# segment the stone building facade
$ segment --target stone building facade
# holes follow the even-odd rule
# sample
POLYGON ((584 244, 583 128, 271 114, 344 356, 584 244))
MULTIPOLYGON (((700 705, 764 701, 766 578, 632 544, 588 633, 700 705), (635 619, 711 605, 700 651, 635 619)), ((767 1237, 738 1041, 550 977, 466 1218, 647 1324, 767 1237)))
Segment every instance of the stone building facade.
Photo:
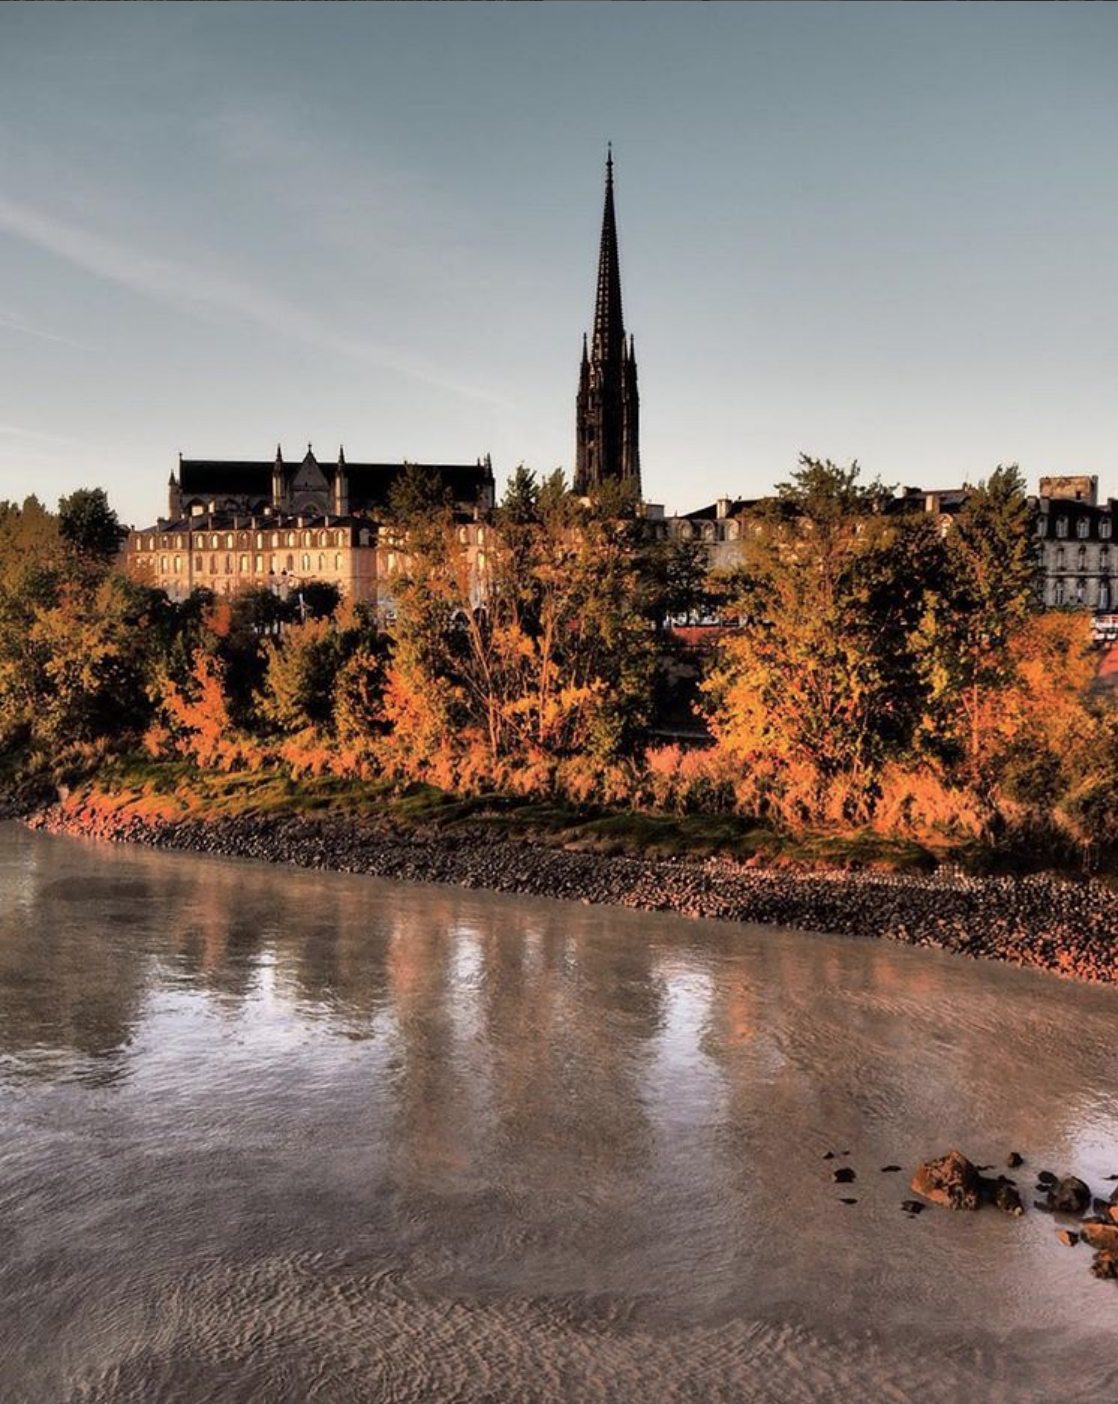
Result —
MULTIPOLYGON (((392 488, 407 470, 404 464, 347 464, 343 452, 333 464, 320 464, 309 447, 303 460, 288 465, 279 449, 273 462, 181 459, 169 482, 169 515, 150 527, 130 532, 125 547, 126 569, 180 601, 200 587, 222 595, 249 587, 266 588, 285 598, 297 595, 303 585, 315 580, 336 585, 344 598, 373 602, 381 614, 392 613, 391 578, 403 567, 403 544, 386 518, 392 488)), ((439 494, 451 504, 459 540, 468 555, 474 592, 480 594, 479 568, 484 570, 487 523, 494 501, 494 478, 489 457, 470 465, 415 465, 420 472, 434 477, 439 494)))
POLYGON ((1043 563, 1043 596, 1046 607, 1080 607, 1104 616, 1118 610, 1118 557, 1114 541, 1114 527, 1118 502, 1113 497, 1100 504, 1098 500, 1098 479, 1094 476, 1042 477, 1036 502, 1036 530, 1043 563))

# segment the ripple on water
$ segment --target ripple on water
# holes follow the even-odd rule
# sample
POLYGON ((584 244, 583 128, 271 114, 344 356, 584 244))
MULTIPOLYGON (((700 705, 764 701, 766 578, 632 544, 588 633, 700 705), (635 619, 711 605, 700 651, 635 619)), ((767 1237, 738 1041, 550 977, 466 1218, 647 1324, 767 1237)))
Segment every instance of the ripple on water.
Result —
POLYGON ((511 1400, 547 1404, 576 1400, 729 1400, 814 1404, 861 1399, 909 1404, 982 1400, 993 1404, 1060 1399, 1075 1404, 1117 1397, 1118 1365, 1101 1365, 1069 1388, 1058 1358, 1033 1360, 1034 1384, 1023 1390, 1002 1342, 947 1345, 937 1357, 884 1341, 871 1329, 842 1339, 826 1337, 798 1322, 775 1320, 740 1321, 675 1330, 643 1321, 630 1304, 578 1297, 526 1300, 433 1299, 409 1285, 401 1269, 365 1270, 310 1254, 295 1258, 265 1258, 250 1264, 215 1263, 169 1287, 148 1305, 151 1328, 140 1343, 94 1373, 67 1380, 57 1404, 159 1404, 163 1401, 221 1400, 223 1404, 260 1404, 279 1399, 351 1404, 511 1400))

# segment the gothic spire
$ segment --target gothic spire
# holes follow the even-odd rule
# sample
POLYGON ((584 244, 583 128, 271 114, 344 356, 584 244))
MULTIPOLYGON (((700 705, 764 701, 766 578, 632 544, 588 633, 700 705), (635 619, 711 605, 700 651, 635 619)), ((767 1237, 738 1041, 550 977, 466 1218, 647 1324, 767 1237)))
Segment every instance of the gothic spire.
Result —
POLYGON ((614 206, 612 149, 607 147, 606 183, 600 249, 596 305, 593 338, 593 359, 597 361, 621 360, 625 340, 623 324, 618 246, 614 206))
POLYGON ((585 336, 576 403, 576 454, 574 489, 585 495, 607 479, 627 479, 640 493, 639 440, 639 404, 635 347, 626 337, 623 324, 618 245, 614 205, 612 148, 607 153, 605 192, 594 321, 588 356, 585 336))

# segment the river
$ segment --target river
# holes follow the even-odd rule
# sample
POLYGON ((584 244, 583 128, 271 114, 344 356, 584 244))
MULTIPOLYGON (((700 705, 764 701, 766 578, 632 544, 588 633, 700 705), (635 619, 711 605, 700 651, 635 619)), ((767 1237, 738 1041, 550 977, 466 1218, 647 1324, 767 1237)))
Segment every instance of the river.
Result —
POLYGON ((0 1391, 4 1404, 301 1404, 305 1401, 929 1401, 1100 1401, 1118 1398, 1118 1285, 1091 1277, 1088 1249, 1061 1247, 1050 1215, 901 1213, 914 1163, 956 1145, 981 1162, 1021 1149, 1030 1167, 1077 1172, 1102 1193, 1118 1167, 1118 991, 892 945, 47 838, 4 823, 0 829, 0 1391), (835 1164, 856 1170, 852 1185, 832 1183, 835 1164))

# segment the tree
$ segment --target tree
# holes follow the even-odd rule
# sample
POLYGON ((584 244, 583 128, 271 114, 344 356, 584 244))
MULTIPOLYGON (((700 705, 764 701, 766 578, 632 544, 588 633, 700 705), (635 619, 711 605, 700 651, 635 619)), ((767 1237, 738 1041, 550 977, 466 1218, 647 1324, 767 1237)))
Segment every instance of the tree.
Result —
POLYGON ((106 567, 112 564, 127 533, 120 523, 116 513, 111 507, 103 488, 82 488, 60 500, 58 510, 59 529, 64 540, 82 563, 96 567, 106 567))
POLYGON ((1016 465, 1000 466, 972 491, 944 540, 942 577, 928 594, 926 608, 915 638, 930 704, 925 733, 926 744, 947 754, 964 753, 973 778, 978 778, 997 694, 1012 681, 1015 669, 1010 641, 1039 606, 1038 584, 1041 561, 1035 546, 1032 511, 1026 499, 1024 482, 1016 465))
POLYGON ((738 575, 740 629, 726 639, 704 687, 711 726, 718 745, 742 766, 768 776, 770 784, 795 792, 804 818, 819 817, 837 780, 856 809, 870 805, 876 774, 886 758, 904 751, 910 740, 919 689, 906 641, 923 605, 918 572, 912 570, 914 552, 925 556, 931 547, 927 525, 886 511, 891 495, 876 482, 863 487, 856 462, 847 468, 802 456, 799 469, 759 513, 747 540, 743 572, 738 575))

